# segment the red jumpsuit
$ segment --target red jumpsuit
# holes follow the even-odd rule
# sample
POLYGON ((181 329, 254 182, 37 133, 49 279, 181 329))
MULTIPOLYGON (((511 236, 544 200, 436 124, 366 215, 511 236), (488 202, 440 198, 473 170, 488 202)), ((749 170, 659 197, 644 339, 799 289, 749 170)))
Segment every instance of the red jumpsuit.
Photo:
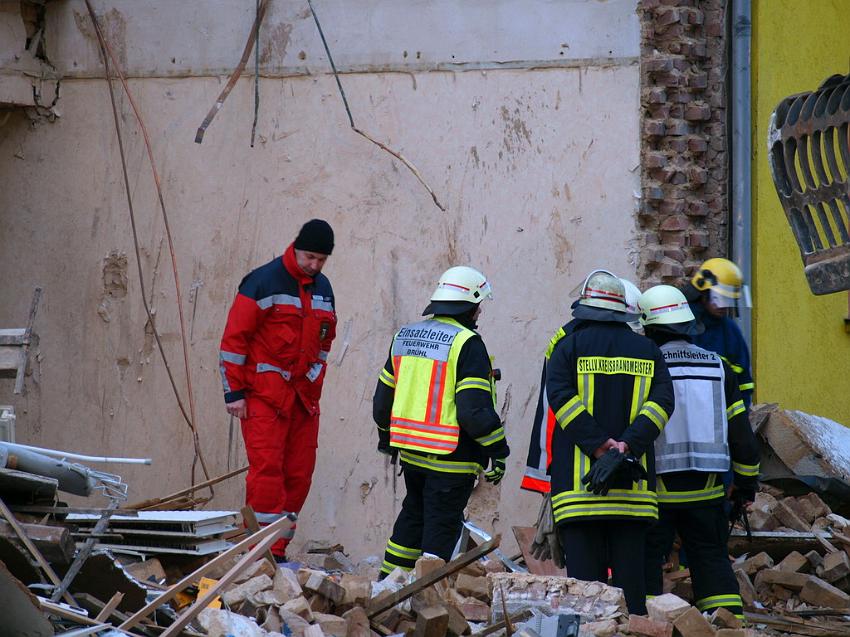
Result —
MULTIPOLYGON (((249 415, 240 422, 249 463, 246 485, 246 501, 255 511, 260 525, 268 524, 280 518, 283 512, 299 513, 309 492, 316 456, 319 422, 319 404, 329 351, 336 331, 336 317, 333 293, 330 283, 323 274, 309 278, 297 265, 292 244, 283 255, 251 272, 241 281, 237 296, 230 310, 221 343, 220 366, 226 404, 245 398, 249 415)), ((290 537, 273 545, 272 551, 282 558, 290 537)))

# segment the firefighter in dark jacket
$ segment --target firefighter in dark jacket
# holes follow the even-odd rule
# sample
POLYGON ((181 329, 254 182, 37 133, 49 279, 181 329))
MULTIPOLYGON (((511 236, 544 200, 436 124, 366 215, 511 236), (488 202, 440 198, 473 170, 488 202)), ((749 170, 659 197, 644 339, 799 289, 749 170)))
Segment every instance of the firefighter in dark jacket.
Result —
POLYGON ((503 427, 495 408, 496 401, 492 365, 483 341, 475 330, 483 300, 491 295, 491 289, 485 277, 472 267, 452 267, 442 275, 423 315, 434 315, 428 319, 402 327, 394 337, 388 359, 380 373, 373 401, 373 416, 379 432, 378 451, 389 454, 399 453, 407 492, 386 548, 381 577, 398 567, 409 571, 421 555, 428 552, 449 561, 462 529, 463 513, 478 474, 491 466, 485 474, 486 481, 498 484, 505 472, 505 461, 510 452, 503 427))
POLYGON ((724 258, 712 258, 704 262, 685 287, 684 293, 689 302, 698 324, 703 324, 703 331, 693 336, 693 343, 700 347, 717 353, 730 367, 738 378, 740 391, 747 409, 751 405, 754 386, 751 369, 749 348, 738 325, 729 315, 737 316, 741 309, 750 307, 748 287, 744 285, 742 272, 736 264, 724 258))
POLYGON ((657 519, 653 443, 666 424, 674 407, 673 387, 659 347, 626 326, 636 316, 627 313, 624 287, 619 278, 602 269, 588 275, 578 300, 573 305, 573 316, 582 321, 573 332, 559 341, 552 352, 547 369, 546 391, 557 421, 552 440, 551 484, 553 512, 569 575, 583 580, 607 582, 608 567, 612 570, 614 585, 623 589, 630 613, 645 614, 644 546, 647 527, 657 519))
POLYGON ((723 606, 743 620, 743 609, 737 581, 729 562, 727 544, 730 521, 722 505, 727 494, 721 477, 731 468, 735 477, 730 496, 744 505, 753 501, 759 473, 759 450, 738 385, 738 378, 718 354, 696 346, 691 341, 698 325, 683 293, 672 286, 660 285, 645 291, 640 301, 645 334, 661 348, 673 381, 677 409, 655 443, 659 523, 650 530, 647 538, 646 561, 647 592, 651 595, 662 595, 662 565, 677 531, 688 556, 696 606, 701 611, 709 613, 723 606))
MULTIPOLYGON (((520 485, 522 489, 546 495, 550 492, 550 481, 548 470, 551 454, 551 441, 556 422, 554 414, 551 410, 546 392, 546 368, 551 354, 558 342, 572 332, 582 321, 578 319, 572 319, 557 330, 548 344, 543 361, 541 379, 526 464, 525 472, 520 485)), ((637 318, 639 314, 637 302, 641 294, 640 289, 627 279, 621 278, 625 289, 627 312, 636 316, 635 321, 628 323, 633 330, 641 328, 637 318)), ((579 295, 582 286, 576 286, 573 296, 579 295)))

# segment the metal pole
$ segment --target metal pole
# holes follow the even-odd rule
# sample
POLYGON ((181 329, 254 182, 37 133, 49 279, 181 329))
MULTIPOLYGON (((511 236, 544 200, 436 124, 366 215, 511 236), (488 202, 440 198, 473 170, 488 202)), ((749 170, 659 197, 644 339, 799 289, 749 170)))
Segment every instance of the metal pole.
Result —
MULTIPOLYGON (((752 234, 751 188, 752 184, 751 161, 751 50, 752 9, 750 0, 732 0, 732 84, 731 88, 732 104, 732 177, 730 183, 733 227, 732 244, 732 257, 742 270, 745 282, 754 288, 757 283, 752 276, 752 234)), ((748 345, 752 351, 752 310, 743 308, 738 319, 741 330, 748 345)))
POLYGON ((153 461, 149 458, 132 458, 112 457, 92 456, 73 453, 60 450, 56 450, 43 448, 15 443, 2 443, 6 446, 13 448, 18 448, 39 453, 45 455, 62 459, 67 459, 85 462, 114 463, 127 464, 138 464, 151 465, 153 461))

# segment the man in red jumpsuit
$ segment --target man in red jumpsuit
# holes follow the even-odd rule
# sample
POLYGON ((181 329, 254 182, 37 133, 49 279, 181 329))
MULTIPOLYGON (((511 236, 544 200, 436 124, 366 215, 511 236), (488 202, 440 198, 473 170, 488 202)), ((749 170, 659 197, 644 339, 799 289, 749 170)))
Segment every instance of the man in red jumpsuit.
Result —
MULTIPOLYGON (((250 272, 240 283, 238 293, 229 313, 221 343, 220 364, 227 413, 240 418, 249 464, 246 482, 246 501, 254 510, 260 525, 271 524, 287 512, 299 513, 309 492, 316 458, 319 422, 319 401, 337 321, 333 292, 329 281, 321 271, 334 246, 333 230, 325 220, 314 219, 304 224, 295 240, 281 256, 250 272)), ((273 545, 272 551, 279 561, 283 561, 290 536, 273 545)))

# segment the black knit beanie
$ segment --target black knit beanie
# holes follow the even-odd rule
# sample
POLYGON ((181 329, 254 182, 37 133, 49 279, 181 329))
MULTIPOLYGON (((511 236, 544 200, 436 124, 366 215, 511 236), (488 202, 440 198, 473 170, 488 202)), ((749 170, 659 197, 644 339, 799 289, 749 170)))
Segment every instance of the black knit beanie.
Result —
POLYGON ((303 225, 294 243, 294 248, 297 249, 327 255, 331 255, 334 245, 334 234, 332 228, 326 221, 319 219, 312 219, 303 225))

